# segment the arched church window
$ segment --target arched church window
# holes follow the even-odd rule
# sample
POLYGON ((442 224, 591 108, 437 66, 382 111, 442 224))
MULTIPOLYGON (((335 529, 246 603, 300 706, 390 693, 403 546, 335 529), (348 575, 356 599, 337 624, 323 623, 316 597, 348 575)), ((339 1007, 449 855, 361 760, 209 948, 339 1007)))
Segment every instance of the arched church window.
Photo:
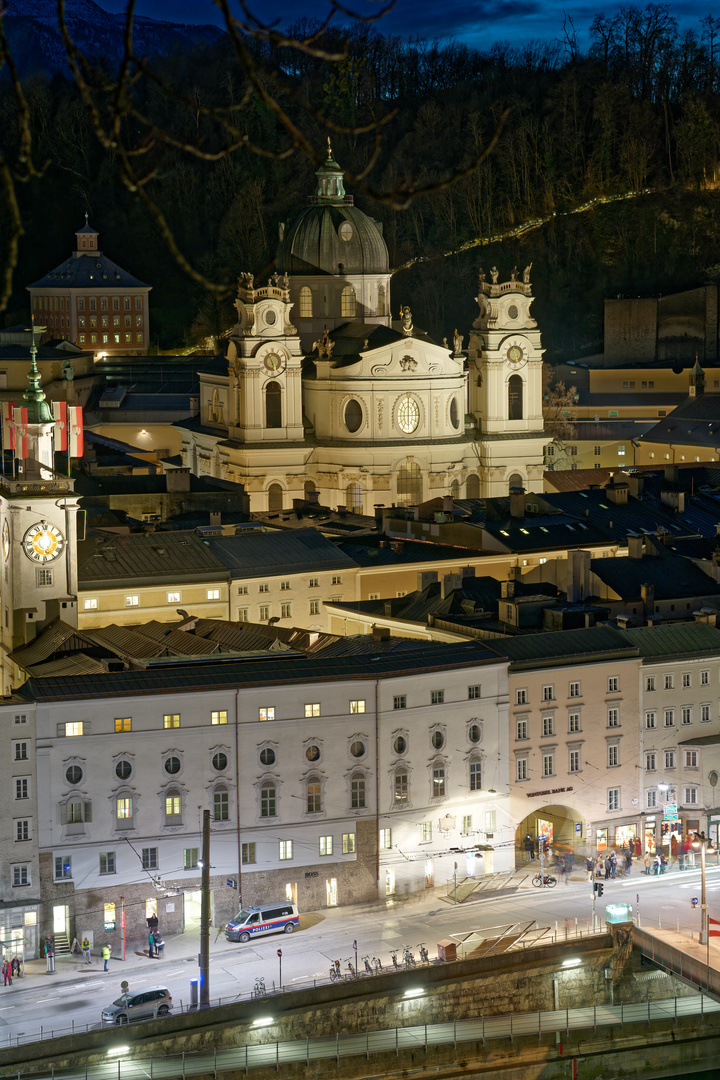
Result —
POLYGON ((508 487, 509 491, 516 489, 523 489, 523 479, 521 475, 517 473, 512 473, 508 480, 508 487))
POLYGON ((476 474, 470 474, 467 479, 466 484, 466 498, 471 499, 475 499, 480 497, 480 490, 479 479, 476 474))
POLYGON ((268 511, 283 511, 283 490, 281 485, 277 483, 273 483, 269 485, 268 492, 268 511))
POLYGON ((407 462, 399 467, 397 479, 397 493, 398 501, 403 505, 416 505, 422 501, 422 474, 419 466, 413 462, 407 462))
POLYGON ((386 297, 385 286, 381 284, 378 287, 378 291, 377 314, 380 316, 386 316, 386 297))
POLYGON ((280 384, 275 381, 270 381, 265 388, 266 427, 271 428, 278 428, 282 426, 282 409, 281 388, 280 384))
POLYGON ((356 295, 353 286, 347 286, 343 288, 341 296, 341 316, 345 318, 354 318, 356 315, 356 295))
POLYGON ((355 399, 350 399, 345 406, 344 415, 344 423, 350 433, 355 433, 360 429, 363 419, 363 412, 360 403, 355 399))
POLYGON ((523 381, 520 375, 514 374, 508 379, 508 420, 519 420, 523 419, 523 381))
POLYGON ((451 483, 450 488, 450 493, 453 499, 459 499, 460 495, 460 485, 458 480, 454 479, 451 483))
POLYGON ((312 293, 310 287, 301 287, 299 295, 299 316, 302 318, 307 318, 312 317, 312 293))
POLYGON ((360 483, 352 483, 346 486, 346 507, 348 511, 355 512, 362 512, 363 504, 363 491, 360 483))
POLYGON ((311 493, 315 493, 316 489, 314 481, 310 480, 306 480, 304 483, 304 493, 306 500, 311 493))

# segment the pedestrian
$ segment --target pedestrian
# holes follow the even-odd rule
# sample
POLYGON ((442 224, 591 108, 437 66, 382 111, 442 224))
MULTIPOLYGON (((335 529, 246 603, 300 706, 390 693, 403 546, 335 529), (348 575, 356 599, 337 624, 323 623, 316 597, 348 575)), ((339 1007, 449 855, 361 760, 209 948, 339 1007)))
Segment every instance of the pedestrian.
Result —
POLYGON ((602 878, 604 873, 604 866, 602 856, 598 853, 597 861, 595 867, 595 872, 597 878, 602 878))
POLYGON ((606 880, 610 879, 612 866, 610 856, 606 856, 604 863, 605 879, 606 880))
POLYGON ((653 861, 653 875, 656 876, 658 875, 660 868, 660 856, 656 851, 655 857, 653 861))
POLYGON ((2 972, 5 986, 12 985, 11 970, 11 966, 8 960, 4 959, 2 966, 2 972))
POLYGON ((664 875, 667 865, 668 861, 664 853, 665 852, 661 852, 660 857, 660 864, 659 873, 664 875))
POLYGON ((91 956, 91 944, 87 936, 85 936, 81 943, 82 952, 84 961, 87 965, 92 963, 91 956))
POLYGON ((533 837, 529 834, 527 834, 525 840, 526 861, 534 861, 535 856, 534 853, 534 842, 533 837))
POLYGON ((108 973, 108 965, 111 954, 110 946, 106 944, 102 948, 102 958, 104 962, 104 971, 108 973))
POLYGON ((594 861, 592 855, 588 855, 586 859, 586 866, 588 881, 593 882, 594 865, 594 861))
POLYGON ((643 860, 645 869, 644 871, 646 875, 650 875, 650 868, 652 860, 649 850, 646 850, 643 860))
POLYGON ((616 853, 613 848, 610 854, 611 876, 613 879, 616 877, 617 863, 617 857, 616 853))
POLYGON ((20 977, 20 963, 19 959, 16 955, 11 962, 11 976, 15 977, 20 977))
POLYGON ((640 859, 642 855, 642 847, 641 842, 639 837, 635 837, 634 847, 635 851, 634 851, 636 859, 640 859))
POLYGON ((155 938, 152 930, 151 929, 148 935, 149 953, 149 958, 153 958, 154 952, 154 946, 155 938))
POLYGON ((629 875, 631 874, 633 858, 633 849, 631 845, 627 851, 625 858, 625 872, 629 875))
POLYGON ((155 939, 154 943, 155 951, 155 958, 163 958, 164 954, 164 947, 165 943, 156 928, 154 935, 155 939))
POLYGON ((671 835, 670 846, 670 851, 671 867, 678 860, 681 849, 677 839, 677 835, 673 832, 671 835))

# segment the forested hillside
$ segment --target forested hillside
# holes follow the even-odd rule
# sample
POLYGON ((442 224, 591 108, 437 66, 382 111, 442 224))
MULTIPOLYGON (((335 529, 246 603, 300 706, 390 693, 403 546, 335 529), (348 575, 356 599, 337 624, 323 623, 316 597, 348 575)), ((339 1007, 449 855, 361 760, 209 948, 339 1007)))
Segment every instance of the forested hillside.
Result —
MULTIPOLYGON (((379 28, 363 23, 344 33, 325 32, 309 52, 258 39, 245 41, 245 60, 227 37, 214 47, 152 60, 151 69, 136 80, 116 133, 148 178, 145 186, 182 255, 209 280, 228 286, 227 295, 206 292, 178 266, 152 213, 123 180, 116 148, 99 140, 88 102, 102 111, 112 106, 113 74, 96 74, 83 98, 74 80, 33 74, 23 79, 37 173, 16 186, 25 233, 6 319, 11 323, 27 317, 23 286, 67 255, 86 207, 107 254, 154 287, 151 299, 157 347, 170 349, 226 326, 232 314, 232 285, 239 271, 271 272, 278 224, 303 205, 314 187, 314 162, 293 151, 292 132, 271 103, 275 102, 320 155, 330 132, 335 158, 354 175, 369 170, 358 186, 399 195, 385 202, 347 183, 359 206, 382 222, 394 267, 425 258, 396 277, 393 304, 411 303, 418 324, 440 337, 471 323, 478 266, 532 264, 538 312, 552 358, 599 347, 603 297, 620 293, 656 293, 687 287, 720 277, 720 195, 712 183, 720 174, 720 18, 707 16, 694 31, 679 36, 671 8, 653 4, 594 19, 591 49, 581 55, 570 25, 558 29, 559 43, 516 50, 499 44, 480 54, 456 44, 439 45, 385 37, 379 28), (446 256, 475 238, 498 235, 514 225, 554 213, 551 221, 519 238, 446 256), (448 179, 488 145, 505 113, 497 144, 476 170, 426 195, 408 199, 406 190, 448 179), (562 217, 591 198, 647 189, 652 193, 562 217), (244 138, 230 138, 227 116, 244 138), (316 54, 343 52, 337 61, 316 54)), ((6 79, 0 90, 0 151, 13 166, 21 149, 16 95, 6 79)), ((296 38, 307 38, 316 28, 304 21, 291 29, 296 38)))

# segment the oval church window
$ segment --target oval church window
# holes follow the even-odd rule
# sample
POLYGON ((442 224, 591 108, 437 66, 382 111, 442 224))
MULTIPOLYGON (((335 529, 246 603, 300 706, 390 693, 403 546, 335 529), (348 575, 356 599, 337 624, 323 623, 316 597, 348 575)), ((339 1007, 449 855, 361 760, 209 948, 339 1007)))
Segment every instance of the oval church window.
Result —
POLYGON ((363 419, 363 412, 360 403, 355 399, 351 399, 346 405, 344 415, 345 426, 350 433, 355 433, 360 429, 363 419))
POLYGON ((338 231, 341 239, 346 242, 351 240, 353 236, 353 228, 350 222, 344 221, 340 226, 338 231))
POLYGON ((508 317, 512 320, 517 319, 519 314, 518 309, 515 305, 511 305, 508 309, 508 317))
POLYGON ((453 428, 457 430, 459 426, 459 417, 457 399, 453 398, 450 405, 450 421, 453 428))
POLYGON ((401 430, 407 434, 413 433, 417 428, 419 424, 420 414, 418 403, 415 399, 408 395, 401 399, 398 411, 398 423, 401 430))

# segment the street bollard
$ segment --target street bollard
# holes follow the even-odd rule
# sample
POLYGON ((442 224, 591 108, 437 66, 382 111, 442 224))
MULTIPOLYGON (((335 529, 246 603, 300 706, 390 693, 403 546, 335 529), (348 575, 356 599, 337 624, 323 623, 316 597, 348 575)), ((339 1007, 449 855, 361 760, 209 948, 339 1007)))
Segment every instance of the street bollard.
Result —
POLYGON ((190 1004, 190 1008, 197 1008, 198 1004, 198 978, 190 979, 190 993, 191 997, 190 1004))
POLYGON ((54 952, 48 950, 46 958, 47 964, 47 969, 46 974, 51 974, 55 973, 55 963, 54 952))

